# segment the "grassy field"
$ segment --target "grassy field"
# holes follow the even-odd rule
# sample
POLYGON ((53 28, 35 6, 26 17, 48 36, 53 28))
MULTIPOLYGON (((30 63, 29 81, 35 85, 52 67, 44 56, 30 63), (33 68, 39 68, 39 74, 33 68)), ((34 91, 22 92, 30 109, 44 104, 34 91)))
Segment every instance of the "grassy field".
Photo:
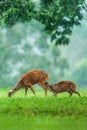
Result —
POLYGON ((78 95, 72 94, 74 95, 70 98, 68 94, 67 93, 63 93, 58 95, 56 99, 54 96, 53 98, 51 93, 48 93, 48 97, 45 97, 43 91, 40 91, 36 90, 37 97, 34 97, 32 93, 29 91, 27 96, 25 98, 24 93, 24 91, 22 90, 17 93, 11 98, 10 99, 7 95, 9 89, 0 89, 0 130, 42 130, 86 130, 87 128, 87 91, 80 91, 81 95, 81 97, 76 96, 78 95))

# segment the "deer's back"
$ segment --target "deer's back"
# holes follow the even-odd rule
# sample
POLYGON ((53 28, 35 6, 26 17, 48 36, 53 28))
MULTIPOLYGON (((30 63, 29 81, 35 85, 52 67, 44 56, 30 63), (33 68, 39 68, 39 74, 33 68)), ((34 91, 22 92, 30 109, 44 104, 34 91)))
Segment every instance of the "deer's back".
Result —
POLYGON ((38 83, 47 78, 48 78, 48 74, 42 70, 38 69, 34 69, 30 71, 29 71, 22 76, 20 80, 25 81, 23 82, 34 84, 38 83))
POLYGON ((54 85, 53 84, 53 88, 57 91, 64 92, 64 91, 68 91, 74 89, 76 89, 76 84, 74 82, 70 81, 62 81, 58 83, 54 85))

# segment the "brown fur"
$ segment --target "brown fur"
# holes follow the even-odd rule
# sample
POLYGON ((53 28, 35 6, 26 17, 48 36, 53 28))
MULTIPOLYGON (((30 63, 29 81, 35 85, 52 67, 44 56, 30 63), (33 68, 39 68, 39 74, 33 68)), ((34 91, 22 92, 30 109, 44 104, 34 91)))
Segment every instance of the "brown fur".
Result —
POLYGON ((77 96, 80 96, 79 92, 76 90, 76 83, 71 81, 60 81, 62 82, 57 82, 59 83, 55 84, 52 85, 47 82, 45 84, 50 91, 54 93, 55 97, 58 93, 64 92, 68 92, 70 94, 70 98, 74 92, 75 93, 79 95, 77 96))
POLYGON ((23 75, 19 80, 19 81, 14 89, 9 91, 8 94, 9 97, 22 88, 26 89, 25 90, 25 96, 27 93, 28 88, 30 88, 33 93, 35 94, 35 92, 33 86, 34 84, 38 84, 44 89, 46 97, 47 95, 47 88, 45 84, 45 83, 48 79, 48 74, 42 70, 38 69, 35 69, 31 70, 23 75))

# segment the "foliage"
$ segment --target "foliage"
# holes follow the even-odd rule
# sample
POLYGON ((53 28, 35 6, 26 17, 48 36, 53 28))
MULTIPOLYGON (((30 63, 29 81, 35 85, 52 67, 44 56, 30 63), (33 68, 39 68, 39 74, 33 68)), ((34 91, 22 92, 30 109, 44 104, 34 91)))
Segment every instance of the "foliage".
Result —
POLYGON ((81 20, 83 19, 82 9, 83 10, 87 9, 86 8, 86 5, 85 0, 66 0, 41 0, 39 4, 34 3, 29 0, 14 0, 16 1, 10 0, 1 0, 0 5, 0 24, 4 24, 5 23, 8 25, 12 25, 19 21, 24 22, 32 20, 30 19, 35 19, 41 22, 44 26, 44 30, 51 36, 51 40, 57 45, 57 44, 61 45, 61 44, 65 45, 69 43, 69 37, 72 33, 72 29, 74 25, 79 25, 81 20))
POLYGON ((29 1, 31 0, 25 1, 21 0, 23 1, 18 0, 12 1, 14 0, 7 0, 9 1, 5 0, 2 0, 0 3, 0 13, 1 11, 0 15, 1 19, 1 23, 6 23, 8 25, 12 25, 16 23, 18 21, 22 21, 22 22, 31 20, 32 17, 33 19, 33 14, 35 14, 34 7, 35 7, 33 3, 31 2, 29 1))

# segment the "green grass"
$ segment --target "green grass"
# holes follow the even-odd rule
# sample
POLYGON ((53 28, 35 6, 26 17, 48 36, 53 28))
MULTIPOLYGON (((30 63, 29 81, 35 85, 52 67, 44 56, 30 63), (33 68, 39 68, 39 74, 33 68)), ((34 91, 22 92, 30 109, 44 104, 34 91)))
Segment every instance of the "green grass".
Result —
POLYGON ((8 89, 0 89, 0 130, 13 130, 17 129, 22 130, 29 130, 27 129, 34 130, 86 130, 87 124, 87 91, 81 91, 81 97, 76 96, 78 95, 72 94, 74 95, 70 98, 68 94, 67 93, 63 93, 58 95, 56 99, 54 96, 53 98, 51 93, 48 93, 48 97, 45 97, 43 91, 40 91, 36 90, 37 97, 34 97, 32 93, 29 91, 27 96, 25 98, 24 94, 24 90, 22 90, 17 93, 11 98, 7 97, 8 89))

